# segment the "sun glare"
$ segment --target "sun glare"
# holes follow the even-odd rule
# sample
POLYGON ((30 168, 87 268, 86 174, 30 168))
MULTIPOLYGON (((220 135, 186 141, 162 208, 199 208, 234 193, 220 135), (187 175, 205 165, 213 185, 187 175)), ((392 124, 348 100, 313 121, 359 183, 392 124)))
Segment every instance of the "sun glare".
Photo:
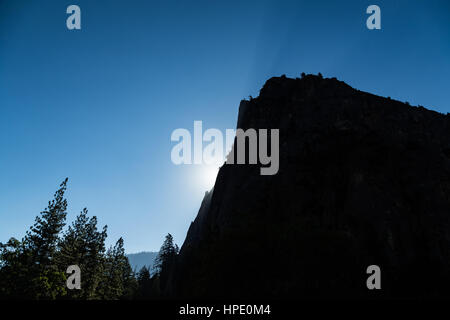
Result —
POLYGON ((198 173, 198 179, 199 187, 207 191, 211 190, 215 183, 219 168, 217 165, 202 165, 198 173))

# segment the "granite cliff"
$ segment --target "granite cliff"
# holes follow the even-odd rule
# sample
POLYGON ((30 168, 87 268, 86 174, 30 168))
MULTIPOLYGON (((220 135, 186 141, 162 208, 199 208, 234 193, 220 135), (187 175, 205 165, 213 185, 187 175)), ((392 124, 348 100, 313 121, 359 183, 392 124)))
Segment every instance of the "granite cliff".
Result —
POLYGON ((357 90, 338 80, 308 75, 299 78, 273 77, 266 82, 257 98, 241 101, 237 128, 280 128, 280 171, 274 176, 260 176, 259 165, 222 165, 213 190, 207 193, 195 220, 191 225, 177 260, 163 289, 168 296, 185 297, 232 298, 397 297, 449 297, 450 275, 450 116, 357 90), (366 286, 366 268, 373 264, 381 267, 382 290, 368 290, 366 286))

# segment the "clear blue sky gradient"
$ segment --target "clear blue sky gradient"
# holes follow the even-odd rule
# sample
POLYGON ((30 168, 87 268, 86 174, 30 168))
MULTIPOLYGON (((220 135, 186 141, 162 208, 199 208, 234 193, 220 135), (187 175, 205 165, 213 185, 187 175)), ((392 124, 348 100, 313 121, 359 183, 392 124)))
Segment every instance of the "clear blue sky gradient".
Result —
POLYGON ((283 75, 297 77, 303 72, 338 78, 361 90, 424 106, 443 113, 450 112, 450 1, 267 1, 214 1, 60 0, 0 0, 0 241, 5 242, 12 236, 20 239, 65 177, 69 177, 69 222, 85 206, 109 228, 108 246, 123 235, 127 252, 158 250, 166 233, 172 233, 177 243, 182 244, 190 223, 194 219, 207 187, 198 182, 203 168, 194 166, 175 166, 170 159, 172 131, 177 128, 192 129, 194 120, 202 120, 204 128, 235 128, 240 99, 256 95, 268 77, 283 75), (69 31, 66 27, 66 7, 71 4, 80 5, 82 13, 82 31, 69 31), (371 3, 381 6, 382 30, 371 31, 366 28, 366 9, 371 3))

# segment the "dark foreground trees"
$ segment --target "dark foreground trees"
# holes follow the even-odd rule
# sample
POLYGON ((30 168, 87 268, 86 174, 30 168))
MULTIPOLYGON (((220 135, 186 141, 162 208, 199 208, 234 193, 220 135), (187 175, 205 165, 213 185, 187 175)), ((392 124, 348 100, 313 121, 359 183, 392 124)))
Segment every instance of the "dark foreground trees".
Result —
POLYGON ((106 225, 99 231, 97 227, 97 217, 88 217, 88 212, 85 208, 72 224, 68 227, 66 232, 62 234, 66 218, 67 201, 64 197, 68 179, 65 179, 44 211, 37 217, 34 224, 21 241, 11 238, 6 244, 0 243, 0 298, 5 299, 127 299, 133 298, 137 289, 137 281, 125 254, 123 238, 119 239, 114 247, 105 252, 105 242, 107 235, 106 225), (78 265, 81 271, 82 285, 80 290, 68 290, 66 286, 66 268, 71 265, 78 265))
POLYGON ((58 245, 59 250, 55 256, 55 263, 62 271, 70 265, 79 265, 83 279, 83 284, 81 290, 68 290, 67 294, 67 298, 80 299, 97 299, 101 297, 99 286, 104 279, 104 271, 107 265, 105 258, 105 242, 107 235, 107 228, 105 225, 100 232, 97 228, 97 217, 88 218, 88 209, 83 209, 74 222, 70 225, 60 241, 58 245))
POLYGON ((149 269, 144 267, 137 274, 133 271, 125 254, 124 241, 121 237, 112 248, 106 250, 105 243, 107 236, 107 226, 97 228, 97 220, 95 216, 89 217, 87 208, 83 209, 73 222, 63 231, 66 223, 67 209, 67 201, 64 196, 67 186, 68 179, 65 179, 44 211, 35 219, 35 223, 21 241, 12 237, 6 244, 0 243, 0 299, 45 299, 106 300, 129 299, 156 299, 161 298, 161 290, 174 263, 179 250, 171 235, 167 235, 156 260, 156 264, 152 276, 149 269), (81 276, 81 289, 69 290, 66 284, 67 278, 66 269, 72 265, 76 265, 80 268, 81 276))
POLYGON ((172 235, 169 233, 166 237, 161 248, 155 261, 154 270, 155 274, 160 275, 169 269, 174 262, 179 250, 178 246, 174 243, 172 235))
POLYGON ((56 192, 53 200, 49 202, 48 207, 35 219, 35 223, 26 234, 22 241, 12 238, 5 244, 0 243, 0 296, 15 298, 38 299, 53 299, 66 294, 64 285, 65 277, 64 270, 59 269, 54 263, 54 258, 57 252, 57 246, 60 232, 65 225, 67 202, 64 196, 66 190, 67 180, 66 178, 56 192))

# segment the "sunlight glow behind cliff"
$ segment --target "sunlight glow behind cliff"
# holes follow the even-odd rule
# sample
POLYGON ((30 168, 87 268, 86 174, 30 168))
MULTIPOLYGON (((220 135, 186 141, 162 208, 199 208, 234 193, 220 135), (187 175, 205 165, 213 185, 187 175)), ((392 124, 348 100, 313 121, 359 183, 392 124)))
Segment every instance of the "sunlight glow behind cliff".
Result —
POLYGON ((197 184, 197 188, 203 189, 201 190, 203 191, 208 191, 212 189, 215 183, 219 169, 220 168, 216 165, 202 165, 199 169, 198 173, 196 175, 196 179, 195 183, 197 184))

